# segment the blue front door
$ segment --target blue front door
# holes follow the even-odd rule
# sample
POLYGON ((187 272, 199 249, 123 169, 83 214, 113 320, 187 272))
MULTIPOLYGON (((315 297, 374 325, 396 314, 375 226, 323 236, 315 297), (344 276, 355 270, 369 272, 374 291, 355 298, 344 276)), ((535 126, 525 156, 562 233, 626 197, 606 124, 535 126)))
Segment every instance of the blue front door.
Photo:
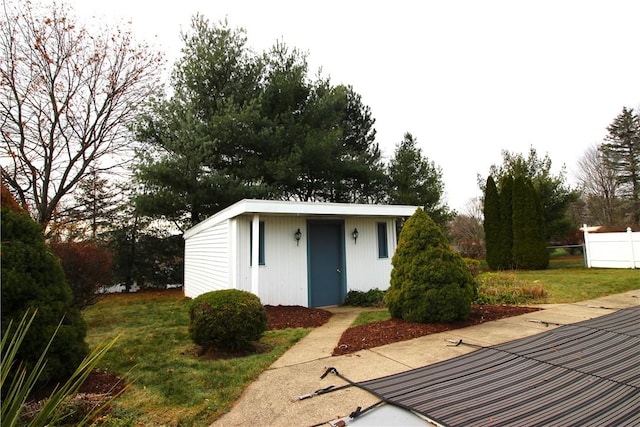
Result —
POLYGON ((344 227, 343 222, 318 221, 320 222, 309 222, 308 226, 309 306, 314 307, 343 304, 345 295, 344 284, 344 227))

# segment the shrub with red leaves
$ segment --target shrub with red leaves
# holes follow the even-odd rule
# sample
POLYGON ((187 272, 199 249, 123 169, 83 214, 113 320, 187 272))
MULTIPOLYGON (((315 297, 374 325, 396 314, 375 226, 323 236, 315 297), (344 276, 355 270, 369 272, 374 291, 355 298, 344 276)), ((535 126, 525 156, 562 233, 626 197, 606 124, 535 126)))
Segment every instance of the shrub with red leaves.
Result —
POLYGON ((54 242, 49 245, 61 261, 67 280, 73 292, 73 306, 80 309, 96 303, 100 296, 96 291, 102 286, 110 284, 112 276, 113 256, 109 250, 92 241, 82 242, 54 242))

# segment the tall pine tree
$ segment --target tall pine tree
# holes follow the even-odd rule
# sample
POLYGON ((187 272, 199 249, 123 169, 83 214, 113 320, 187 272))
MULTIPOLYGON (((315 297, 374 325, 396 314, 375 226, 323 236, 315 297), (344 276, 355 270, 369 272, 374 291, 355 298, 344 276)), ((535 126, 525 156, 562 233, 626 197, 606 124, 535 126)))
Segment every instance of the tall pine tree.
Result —
POLYGON ((443 202, 444 184, 442 180, 442 171, 434 162, 423 156, 421 148, 417 146, 417 141, 408 131, 401 142, 396 146, 393 157, 390 161, 388 168, 390 201, 395 204, 417 205, 422 206, 435 223, 441 226, 451 219, 453 215, 448 206, 443 202))
POLYGON ((618 182, 625 194, 631 201, 632 221, 636 224, 640 224, 640 115, 631 110, 624 107, 622 111, 607 128, 609 134, 601 148, 608 166, 616 172, 618 182))

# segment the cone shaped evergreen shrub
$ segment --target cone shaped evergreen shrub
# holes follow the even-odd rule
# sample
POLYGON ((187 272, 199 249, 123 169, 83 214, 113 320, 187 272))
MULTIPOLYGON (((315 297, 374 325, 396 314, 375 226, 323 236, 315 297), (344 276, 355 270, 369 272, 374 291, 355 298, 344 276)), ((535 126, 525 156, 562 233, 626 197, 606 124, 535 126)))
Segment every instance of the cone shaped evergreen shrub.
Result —
POLYGON ((1 290, 2 334, 4 335, 10 322, 18 323, 28 310, 37 310, 37 314, 16 355, 16 360, 23 361, 28 369, 34 366, 54 332, 61 319, 64 319, 47 354, 47 364, 39 378, 39 385, 53 381, 64 381, 71 375, 88 352, 88 347, 84 341, 87 327, 78 310, 72 306, 72 294, 59 261, 46 245, 39 226, 24 212, 17 211, 3 206, 1 210, 1 231, 2 235, 1 258, 1 271, 2 283, 1 290))
POLYGON ((396 251, 392 259, 393 269, 391 275, 390 287, 386 294, 385 301, 392 317, 401 318, 406 321, 425 323, 448 322, 467 319, 471 311, 471 305, 476 292, 476 284, 462 257, 451 248, 445 236, 426 212, 419 208, 403 226, 396 251))

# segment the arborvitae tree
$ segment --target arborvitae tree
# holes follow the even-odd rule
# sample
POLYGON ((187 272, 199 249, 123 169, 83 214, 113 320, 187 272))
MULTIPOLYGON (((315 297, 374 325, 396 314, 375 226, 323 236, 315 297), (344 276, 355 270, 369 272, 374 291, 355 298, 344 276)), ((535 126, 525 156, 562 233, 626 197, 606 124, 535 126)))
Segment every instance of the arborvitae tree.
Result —
POLYGON ((543 205, 544 214, 548 225, 547 234, 547 239, 561 238, 573 232, 575 228, 567 218, 567 212, 572 203, 578 199, 580 193, 571 189, 566 182, 566 168, 562 167, 559 174, 552 174, 552 162, 548 154, 543 157, 538 155, 537 151, 532 146, 527 154, 513 153, 506 150, 502 151, 503 159, 503 165, 492 165, 489 173, 499 182, 506 176, 514 177, 520 175, 531 179, 543 205))
POLYGON ((490 269, 499 269, 500 265, 498 261, 498 255, 500 242, 501 228, 500 205, 500 200, 497 188, 493 176, 488 176, 486 184, 484 198, 484 225, 486 252, 486 261, 490 269))
POLYGON ((391 275, 390 287, 387 292, 385 298, 390 313, 393 317, 412 322, 430 323, 439 322, 450 322, 467 319, 471 311, 471 304, 476 292, 476 284, 462 257, 451 248, 445 236, 429 216, 419 207, 403 226, 397 248, 392 260, 393 268, 391 275))
POLYGON ((531 181, 521 176, 517 176, 514 181, 513 190, 513 246, 512 255, 515 268, 528 269, 534 270, 547 268, 549 261, 549 255, 546 245, 544 222, 542 207, 536 191, 531 181))
POLYGON ((498 269, 504 270, 512 268, 513 264, 512 258, 513 236, 513 221, 512 217, 513 209, 512 195, 514 183, 512 176, 503 176, 500 181, 500 188, 499 192, 500 198, 500 233, 497 258, 498 269))
POLYGON ((41 227, 25 213, 12 209, 2 199, 1 218, 1 233, 2 237, 1 258, 1 272, 2 282, 1 291, 2 335, 4 336, 10 322, 18 323, 27 310, 37 310, 37 315, 20 348, 17 360, 23 360, 29 369, 36 363, 60 321, 64 319, 61 327, 54 339, 47 355, 47 364, 39 380, 45 382, 63 380, 72 374, 87 353, 88 348, 84 341, 86 333, 86 324, 80 315, 79 310, 71 307, 73 296, 59 261, 47 246, 41 233, 41 227))
POLYGON ((531 182, 527 182, 528 189, 533 198, 533 202, 535 205, 535 216, 536 230, 532 234, 534 241, 534 246, 532 249, 535 254, 535 259, 534 264, 529 269, 545 269, 549 267, 550 255, 547 245, 548 243, 546 238, 548 235, 546 219, 544 213, 544 207, 540 196, 533 183, 531 182))

